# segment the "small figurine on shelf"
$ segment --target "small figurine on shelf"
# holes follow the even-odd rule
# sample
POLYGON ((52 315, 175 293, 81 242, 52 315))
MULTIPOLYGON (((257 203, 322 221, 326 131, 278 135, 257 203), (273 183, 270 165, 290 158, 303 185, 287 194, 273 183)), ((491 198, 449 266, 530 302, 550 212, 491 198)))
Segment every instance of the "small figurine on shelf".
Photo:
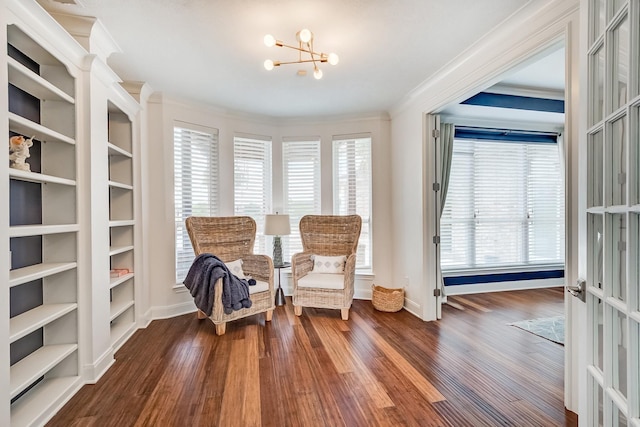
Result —
POLYGON ((29 149, 33 144, 33 137, 28 139, 21 135, 11 137, 9 143, 9 153, 10 167, 12 168, 30 172, 30 165, 24 161, 30 156, 29 149))

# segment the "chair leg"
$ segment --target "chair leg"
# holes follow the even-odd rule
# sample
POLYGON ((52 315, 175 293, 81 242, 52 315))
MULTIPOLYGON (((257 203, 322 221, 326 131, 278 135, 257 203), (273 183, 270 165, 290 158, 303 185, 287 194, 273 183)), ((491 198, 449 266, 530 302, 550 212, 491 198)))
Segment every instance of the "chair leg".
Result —
POLYGON ((226 330, 226 323, 221 323, 219 324, 215 324, 216 334, 216 335, 220 336, 225 334, 226 330))
POLYGON ((271 321, 272 319, 273 314, 273 310, 267 310, 265 313, 265 320, 267 321, 271 321))
POLYGON ((206 314, 203 311, 199 310, 197 312, 197 319, 199 319, 199 320, 207 318, 206 314))
POLYGON ((294 314, 297 316, 301 316, 302 312, 302 306, 294 306, 294 314))
POLYGON ((349 319, 349 308, 342 308, 341 310, 341 314, 342 320, 346 320, 345 321, 349 319))

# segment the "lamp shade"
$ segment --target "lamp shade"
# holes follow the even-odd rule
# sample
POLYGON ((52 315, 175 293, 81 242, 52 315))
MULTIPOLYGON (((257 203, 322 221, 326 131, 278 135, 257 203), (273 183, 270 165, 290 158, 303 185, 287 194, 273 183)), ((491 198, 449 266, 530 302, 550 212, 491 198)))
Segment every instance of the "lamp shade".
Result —
POLYGON ((264 233, 265 235, 282 236, 290 234, 290 220, 289 215, 285 214, 267 214, 265 217, 265 226, 264 233))

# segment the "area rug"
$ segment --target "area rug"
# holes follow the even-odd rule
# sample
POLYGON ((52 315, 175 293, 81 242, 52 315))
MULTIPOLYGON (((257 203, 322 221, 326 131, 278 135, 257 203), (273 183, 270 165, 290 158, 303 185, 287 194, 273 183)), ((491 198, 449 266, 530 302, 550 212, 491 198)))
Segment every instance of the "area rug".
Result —
POLYGON ((564 315, 554 317, 533 319, 510 323, 509 325, 522 329, 526 331, 562 345, 564 345, 564 315))

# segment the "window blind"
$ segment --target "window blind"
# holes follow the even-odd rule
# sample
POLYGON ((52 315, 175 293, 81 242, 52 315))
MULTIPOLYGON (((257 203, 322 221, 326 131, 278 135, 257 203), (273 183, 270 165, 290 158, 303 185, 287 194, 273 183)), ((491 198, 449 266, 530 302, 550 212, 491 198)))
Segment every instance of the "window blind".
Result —
POLYGON ((319 140, 311 141, 283 141, 283 169, 284 203, 285 213, 289 214, 291 234, 283 239, 283 251, 286 259, 291 259, 292 255, 302 251, 302 245, 299 230, 299 222, 302 216, 309 214, 321 214, 321 153, 319 140))
POLYGON ((520 266, 528 266, 538 264, 564 264, 564 194, 560 169, 558 148, 556 144, 455 139, 454 144, 449 187, 441 221, 441 253, 443 270, 520 266))
POLYGON ((215 128, 204 132, 177 126, 174 129, 174 187, 176 258, 176 277, 177 283, 182 283, 195 257, 185 225, 185 219, 190 216, 212 216, 218 214, 218 132, 215 128))
POLYGON ((361 269, 371 269, 372 261, 371 216, 372 181, 371 168, 371 137, 360 137, 348 139, 333 139, 333 194, 334 198, 333 211, 337 215, 359 214, 362 219, 362 228, 358 246, 356 268, 361 269))
POLYGON ((271 150, 271 142, 262 138, 254 138, 235 136, 234 141, 234 209, 235 215, 243 215, 252 217, 256 222, 258 230, 254 247, 254 253, 266 253, 265 239, 263 232, 265 215, 271 212, 271 184, 272 180, 271 161, 272 157, 271 150))

